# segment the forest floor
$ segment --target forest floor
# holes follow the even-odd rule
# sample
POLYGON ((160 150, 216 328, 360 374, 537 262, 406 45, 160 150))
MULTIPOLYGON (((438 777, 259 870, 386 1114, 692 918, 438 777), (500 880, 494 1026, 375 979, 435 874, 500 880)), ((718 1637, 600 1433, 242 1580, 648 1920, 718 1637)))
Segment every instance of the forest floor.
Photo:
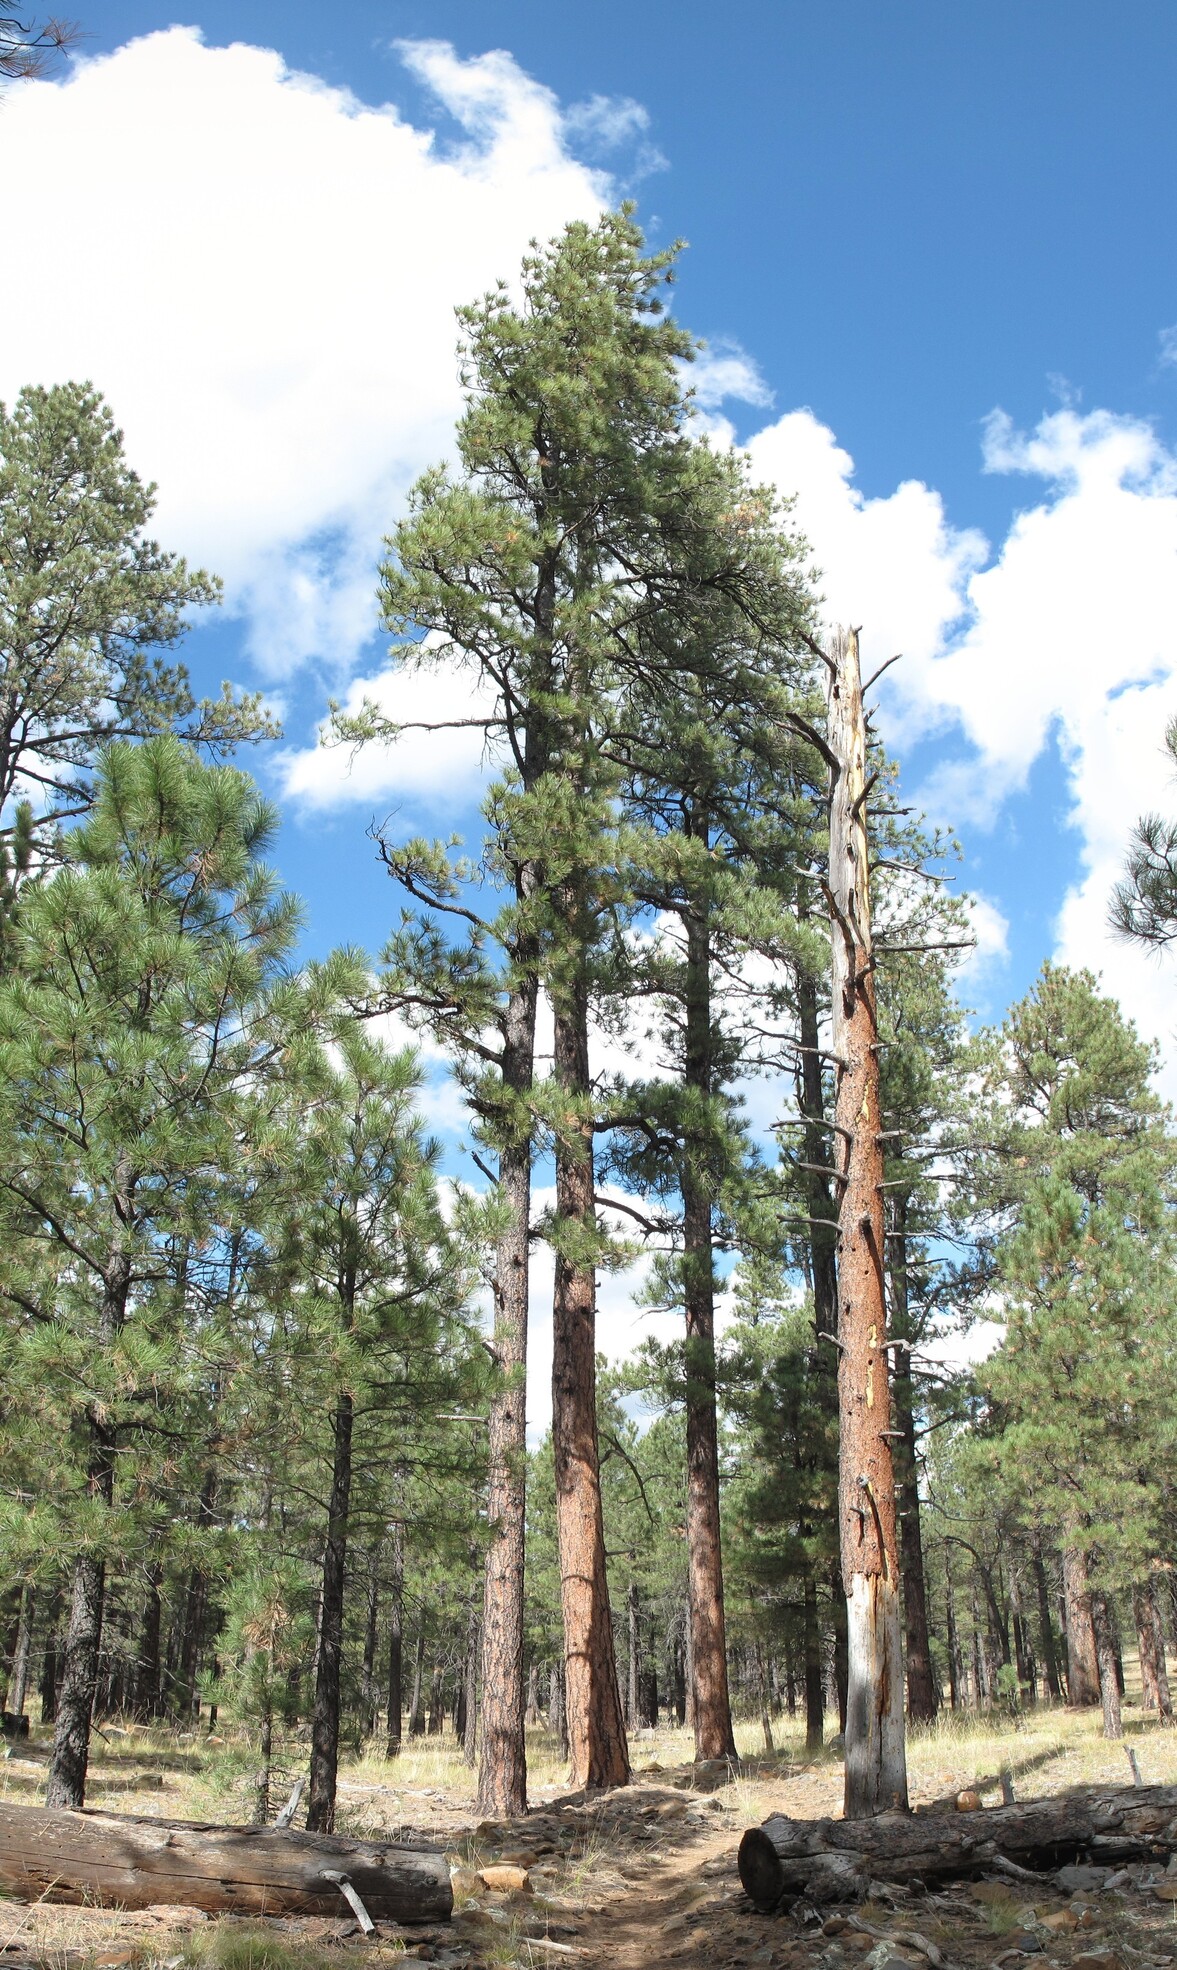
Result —
MULTIPOLYGON (((50 1970, 401 1970, 440 1969, 646 1970, 663 1964, 682 1970, 1009 1970, 1033 1960, 1047 1970, 1170 1970, 1177 1959, 1177 1901, 1160 1898, 1144 1869, 1109 1890, 1094 1883, 1077 1896, 984 1880, 937 1894, 879 1891, 860 1907, 831 1910, 823 1927, 801 1930, 789 1915, 759 1916, 741 1891, 735 1859, 742 1832, 774 1811, 811 1818, 840 1813, 842 1769, 835 1753, 806 1756, 800 1735, 784 1720, 775 1754, 755 1750, 759 1729, 741 1728, 740 1776, 695 1771, 684 1732, 641 1733, 632 1747, 634 1783, 623 1791, 585 1799, 562 1786, 551 1740, 538 1731, 530 1747, 531 1812, 513 1823, 478 1822, 472 1777, 451 1737, 410 1741, 394 1765, 370 1754, 341 1768, 337 1831, 426 1840, 445 1848, 454 1871, 455 1913, 451 1923, 399 1928, 384 1924, 366 1941, 350 1918, 217 1919, 176 1907, 134 1912, 0 1902, 0 1969, 35 1964, 50 1970), (512 1865, 528 1877, 520 1890, 489 1890, 479 1872, 493 1863, 512 1865)), ((950 1717, 908 1739, 912 1805, 976 1787, 987 1805, 1000 1803, 999 1772, 1011 1772, 1019 1799, 1058 1793, 1078 1784, 1132 1782, 1124 1747, 1101 1739, 1099 1713, 1038 1709, 1020 1720, 950 1717)), ((241 1824, 251 1816, 253 1759, 246 1741, 109 1729, 97 1743, 87 1802, 111 1811, 241 1824)), ((1124 1730, 1146 1783, 1177 1784, 1177 1736, 1128 1705, 1124 1730)), ((0 1799, 37 1803, 44 1783, 45 1734, 0 1761, 0 1799)), ((305 1758, 305 1747, 290 1745, 291 1770, 305 1758)))

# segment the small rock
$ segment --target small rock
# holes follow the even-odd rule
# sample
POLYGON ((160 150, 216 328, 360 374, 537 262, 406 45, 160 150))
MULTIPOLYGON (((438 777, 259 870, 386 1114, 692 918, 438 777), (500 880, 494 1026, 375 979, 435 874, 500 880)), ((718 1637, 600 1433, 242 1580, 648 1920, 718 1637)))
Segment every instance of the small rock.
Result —
POLYGON ((530 1876, 525 1868, 505 1864, 491 1864, 478 1871, 484 1887, 497 1892, 510 1893, 531 1893, 530 1876))
POLYGON ((1041 1938, 1031 1930, 1024 1929, 1011 1934, 1010 1942, 1013 1949, 1025 1954, 1042 1952, 1043 1944, 1041 1938))
POLYGON ((1055 1879, 1060 1889, 1069 1894, 1101 1892, 1106 1884, 1109 1870, 1080 1864, 1065 1866, 1057 1871, 1055 1879))
POLYGON ((1134 1876, 1128 1868, 1122 1868, 1108 1875, 1104 1883, 1104 1890, 1117 1890, 1126 1888, 1133 1885, 1134 1876))
POLYGON ((467 1898, 478 1895, 484 1886, 482 1876, 472 1868, 462 1865, 451 1868, 451 1886, 455 1897, 467 1898))

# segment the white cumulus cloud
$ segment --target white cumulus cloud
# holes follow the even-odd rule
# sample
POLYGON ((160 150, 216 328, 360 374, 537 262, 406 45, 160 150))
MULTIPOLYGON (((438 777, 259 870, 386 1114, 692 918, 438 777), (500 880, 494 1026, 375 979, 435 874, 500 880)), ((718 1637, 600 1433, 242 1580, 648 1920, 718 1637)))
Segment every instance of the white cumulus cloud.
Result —
MULTIPOLYGON (((459 401, 453 309, 517 267, 530 238, 550 236, 572 217, 593 218, 609 195, 606 179, 570 154, 559 102, 501 52, 462 62, 444 42, 400 44, 399 53, 461 132, 454 144, 408 122, 391 103, 374 109, 256 46, 205 47, 196 29, 177 27, 132 42, 108 56, 78 61, 64 81, 29 83, 4 101, 6 181, 30 189, 10 213, 9 266, 20 268, 19 293, 10 295, 0 349, 0 397, 9 402, 22 384, 88 377, 105 393, 125 431, 131 462, 160 485, 159 537, 225 576, 231 605, 249 613, 253 659, 275 681, 312 655, 344 669, 374 628, 373 569, 380 539, 418 470, 449 450, 459 401)), ((634 116, 623 104, 610 135, 620 141, 634 116)))

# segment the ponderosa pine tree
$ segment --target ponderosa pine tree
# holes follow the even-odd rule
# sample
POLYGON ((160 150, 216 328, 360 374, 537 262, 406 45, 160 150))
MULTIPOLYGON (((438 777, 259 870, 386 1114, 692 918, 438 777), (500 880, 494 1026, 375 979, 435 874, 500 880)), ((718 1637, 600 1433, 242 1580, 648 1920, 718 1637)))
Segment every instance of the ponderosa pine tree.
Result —
POLYGON ((1173 1247, 1169 1205, 1175 1149, 1166 1131, 1166 1113, 1150 1085, 1156 1055, 1091 977, 1047 964, 1033 992, 1013 1009, 991 1044, 990 1152, 979 1168, 984 1198, 995 1215, 994 1247, 1006 1317, 1006 1339, 980 1375, 994 1406, 1001 1464, 1060 1528, 1067 1607, 1068 1685, 1072 1704, 1103 1700, 1107 1734, 1118 1734, 1118 1696, 1109 1680, 1107 1594, 1144 1577, 1159 1548, 1155 1449, 1174 1334, 1167 1280, 1173 1247))
MULTIPOLYGON (((276 1302, 268 1349, 274 1387, 294 1395, 304 1415, 328 1417, 330 1438, 323 1464, 329 1472, 322 1554, 307 1823, 312 1830, 331 1831, 334 1819, 341 1713, 341 1669, 350 1537, 357 1496, 375 1519, 368 1472, 387 1473, 394 1439, 404 1464, 427 1436, 430 1411, 467 1408, 481 1393, 464 1312, 469 1282, 459 1239, 445 1225, 434 1172, 437 1146, 427 1140, 413 1105, 421 1077, 411 1054, 390 1054, 352 1020, 335 1034, 335 1060, 301 1132, 296 1182, 273 1261, 276 1302)), ((282 1433, 289 1455, 307 1427, 290 1418, 282 1433)))
POLYGON ((107 1573, 137 1541, 135 1472, 193 1371, 176 1324, 186 1311, 175 1273, 176 1254, 233 1218, 230 1198, 247 1151, 240 1124, 277 1061, 292 1076, 315 1050, 309 996, 282 973, 298 914, 259 858, 273 831, 273 814, 240 772, 202 766, 171 736, 110 748, 102 760, 94 815, 68 842, 68 865, 29 894, 16 933, 17 966, 0 990, 1 1124, 7 1141, 0 1180, 3 1224, 7 1430, 38 1429, 44 1442, 61 1446, 36 1503, 45 1541, 72 1563, 73 1590, 49 1778, 49 1804, 78 1806, 83 1800, 107 1573))
POLYGON ((155 505, 155 487, 144 483, 125 460, 121 435, 103 398, 87 383, 22 389, 11 411, 0 405, 0 809, 0 842, 20 833, 20 818, 9 811, 14 798, 24 791, 39 852, 50 850, 55 828, 87 807, 95 758, 104 743, 171 730, 218 758, 242 742, 277 734, 257 695, 236 699, 227 685, 220 700, 194 700, 185 668, 151 652, 172 649, 186 633, 186 611, 218 601, 220 583, 144 536, 155 505))
MULTIPOLYGON (((543 1103, 555 1153, 557 1204, 546 1231, 556 1249, 553 1393, 571 1746, 575 1779, 590 1784, 620 1783, 628 1776, 605 1575, 594 1399, 595 1268, 605 1248, 596 1213, 587 1025, 606 933, 624 903, 611 834, 620 768, 609 746, 622 680, 652 662, 635 628, 684 597, 728 593, 746 577, 738 517, 731 515, 703 573, 704 526, 694 483, 714 484, 715 462, 706 448, 688 444, 677 364, 693 344, 661 311, 659 292, 674 255, 642 256, 639 231, 624 211, 590 227, 579 223, 524 264, 521 307, 502 289, 463 313, 468 407, 457 434, 464 479, 436 471, 420 483, 384 573, 386 619, 400 639, 402 661, 455 661, 494 701, 490 718, 471 720, 496 732, 511 766, 491 802, 498 867, 514 890, 513 959, 502 982, 532 1072, 525 980, 544 985, 555 1013, 554 1073, 543 1103)), ((517 1690, 513 1663, 484 1656, 485 1688, 517 1690)), ((504 1485, 495 1542, 516 1524, 519 1500, 504 1485)), ((522 1631, 486 1607, 485 1646, 522 1631)), ((521 1724, 502 1713, 518 1769, 521 1724)), ((499 1575, 517 1606, 515 1561, 499 1575)), ((520 1273, 524 1233, 516 1229, 510 1264, 520 1273)), ((530 1128, 515 1147, 520 1167, 530 1150, 530 1128)), ((510 1329, 520 1334, 522 1277, 510 1329)), ((679 679, 663 671, 668 696, 679 679)))

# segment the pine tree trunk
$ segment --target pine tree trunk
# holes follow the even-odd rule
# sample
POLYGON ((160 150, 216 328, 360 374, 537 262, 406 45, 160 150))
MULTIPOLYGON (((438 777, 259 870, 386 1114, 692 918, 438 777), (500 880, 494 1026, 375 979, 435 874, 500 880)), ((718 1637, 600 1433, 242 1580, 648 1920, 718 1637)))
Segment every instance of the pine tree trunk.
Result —
POLYGON ((821 1749, 824 1738, 824 1703, 821 1637, 818 1620, 816 1579, 810 1574, 805 1577, 803 1591, 803 1632, 805 1687, 806 1749, 811 1752, 821 1749))
MULTIPOLYGON (((595 1331, 595 1208, 586 988, 577 978, 554 1008, 554 1074, 567 1105, 556 1143, 556 1208, 562 1236, 556 1252, 553 1306, 553 1438, 571 1778, 574 1787, 610 1787, 628 1783, 630 1772, 616 1668, 605 1559, 596 1410, 595 1331)), ((580 913, 574 906, 568 913, 574 925, 580 913)))
POLYGON ((339 1394, 333 1419, 333 1468, 321 1581, 319 1642, 312 1722, 310 1772, 306 1824, 309 1832, 331 1832, 334 1824, 340 1721, 340 1687, 345 1579, 352 1471, 353 1400, 349 1392, 339 1394))
POLYGON ((478 1720, 478 1666, 480 1643, 480 1626, 479 1609, 472 1605, 468 1617, 466 1645, 463 1664, 461 1693, 463 1713, 460 1723, 455 1722, 462 1745, 464 1763, 473 1770, 477 1756, 478 1720))
POLYGON ((950 1707, 954 1713, 960 1706, 963 1678, 963 1667, 956 1621, 954 1594, 947 1545, 945 1545, 945 1621, 950 1697, 950 1707))
MULTIPOLYGON (((80 1554, 74 1564, 73 1586, 62 1676, 56 1695, 56 1715, 45 1802, 47 1806, 81 1808, 84 1803, 92 1717, 97 1689, 106 1581, 106 1562, 100 1551, 80 1554)), ((121 1188, 115 1198, 116 1236, 107 1259, 98 1332, 100 1349, 112 1348, 125 1323, 131 1280, 130 1260, 123 1249, 123 1229, 133 1218, 133 1185, 120 1169, 121 1188)), ((113 1507, 117 1443, 115 1430, 96 1406, 88 1411, 89 1452, 87 1474, 87 1495, 109 1513, 113 1507)))
POLYGON ((365 1636, 361 1675, 361 1711, 358 1735, 361 1742, 374 1734, 378 1718, 379 1698, 376 1670, 379 1616, 379 1591, 381 1544, 378 1540, 369 1552, 365 1636))
POLYGON ((775 1749, 772 1729, 770 1691, 762 1644, 758 1640, 753 1648, 765 1751, 768 1756, 774 1755, 775 1749))
POLYGON ((1105 1596, 1101 1592, 1090 1591, 1090 1604, 1095 1636, 1101 1703, 1103 1714, 1103 1734, 1106 1739, 1117 1740, 1122 1738, 1120 1687, 1116 1669, 1116 1647, 1110 1609, 1105 1596))
POLYGON ((639 1601, 639 1590, 636 1582, 631 1579, 627 1593, 628 1650, 627 1679, 627 1726, 631 1731, 636 1730, 643 1721, 641 1713, 642 1695, 642 1668, 639 1601))
POLYGON ((482 1634, 482 1711, 477 1808, 487 1818, 513 1817, 526 1811, 526 1752, 524 1714, 524 1592, 526 1477, 526 1362, 529 1304, 531 1153, 530 1119, 523 1110, 532 1085, 537 988, 532 976, 509 992, 504 1018, 502 1080, 506 1101, 519 1105, 502 1119, 505 1139, 499 1153, 499 1196, 510 1217, 496 1249, 492 1346, 501 1381, 492 1398, 488 1423, 489 1457, 488 1519, 492 1535, 487 1549, 482 1634))
POLYGON ((161 1704, 161 1645, 162 1605, 160 1589, 163 1570, 157 1561, 148 1567, 148 1585, 141 1616, 135 1689, 134 1712, 139 1721, 150 1721, 159 1716, 161 1704))
POLYGON ((913 1337, 909 1301, 907 1255, 908 1198, 905 1192, 895 1192, 892 1208, 892 1234, 888 1239, 894 1337, 909 1344, 897 1351, 892 1381, 896 1486, 904 1618, 908 1714, 914 1722, 932 1722, 939 1710, 939 1691, 932 1667, 921 1522, 910 1346, 913 1337))
POLYGON ((423 1627, 418 1634, 415 1648, 414 1669, 414 1676, 408 1727, 409 1738, 425 1735, 425 1721, 423 1711, 423 1669, 425 1649, 425 1636, 423 1627))
POLYGON ((387 1730, 386 1757, 392 1759, 399 1756, 402 1741, 403 1677, 403 1586, 404 1552, 403 1525, 398 1521, 392 1529, 392 1573, 389 1620, 387 1730))
POLYGON ((832 908, 833 1049, 837 1063, 836 1117, 842 1193, 839 1202, 839 1517, 849 1654, 844 1813, 851 1820, 907 1807, 899 1573, 883 1278, 884 1258, 883 1170, 877 1026, 870 913, 866 743, 857 636, 853 631, 835 636, 828 727, 829 746, 837 767, 831 770, 829 867, 832 908))
POLYGON ((19 1717, 24 1715, 36 1605, 35 1590, 31 1582, 26 1582, 22 1593, 21 1610, 13 1669, 5 1707, 10 1714, 19 1717))
POLYGON ((1156 1643, 1150 1594, 1147 1584, 1136 1584, 1132 1591, 1133 1616, 1137 1632, 1142 1686, 1142 1703, 1145 1710, 1159 1711, 1159 1683, 1156 1655, 1156 1643))
POLYGON ((1063 1578, 1067 1620, 1066 1625, 1068 1699, 1069 1707, 1091 1707, 1100 1700, 1100 1677, 1085 1554, 1076 1543, 1068 1543, 1063 1550, 1063 1578))
POLYGON ((1154 1659, 1157 1677, 1158 1695, 1158 1708, 1161 1721, 1166 1724, 1172 1722, 1173 1712, 1165 1652, 1165 1639, 1155 1575, 1149 1582, 1148 1596, 1154 1637, 1154 1659))
POLYGON ((1033 1552, 1032 1561, 1037 1599, 1044 1668, 1048 1691, 1052 1700, 1061 1701, 1062 1689, 1050 1610, 1049 1590, 1041 1550, 1037 1545, 1033 1552))
MULTIPOLYGON (((713 1188, 706 1141, 692 1141, 689 1131, 683 1146, 683 1272, 686 1333, 687 1546, 692 1706, 696 1761, 736 1757, 728 1686, 721 1541, 714 1315, 713 1188)), ((713 1098, 710 942, 705 906, 699 905, 686 916, 686 945, 684 1085, 706 1116, 713 1098)), ((707 821, 696 817, 691 832, 707 841, 707 821)))

